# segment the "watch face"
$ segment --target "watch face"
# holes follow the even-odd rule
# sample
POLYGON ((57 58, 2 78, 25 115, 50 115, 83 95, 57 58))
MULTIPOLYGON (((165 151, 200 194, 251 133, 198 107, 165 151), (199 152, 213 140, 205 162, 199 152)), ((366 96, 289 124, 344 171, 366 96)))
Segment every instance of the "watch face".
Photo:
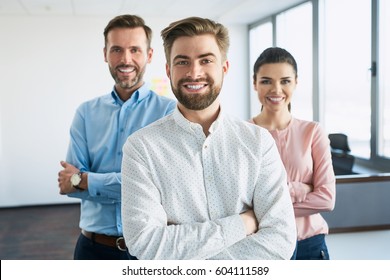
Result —
POLYGON ((73 174, 70 180, 73 187, 74 186, 78 186, 81 180, 81 179, 80 175, 76 173, 77 174, 73 174))

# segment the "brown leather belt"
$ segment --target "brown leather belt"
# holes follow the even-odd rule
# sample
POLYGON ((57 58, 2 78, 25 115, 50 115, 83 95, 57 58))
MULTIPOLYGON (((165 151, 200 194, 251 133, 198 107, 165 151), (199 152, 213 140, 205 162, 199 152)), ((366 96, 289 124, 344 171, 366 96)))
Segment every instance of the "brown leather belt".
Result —
POLYGON ((107 235, 90 232, 87 231, 82 229, 81 231, 84 236, 89 239, 96 243, 111 247, 116 248, 121 251, 125 251, 127 250, 124 238, 123 236, 109 236, 107 235))

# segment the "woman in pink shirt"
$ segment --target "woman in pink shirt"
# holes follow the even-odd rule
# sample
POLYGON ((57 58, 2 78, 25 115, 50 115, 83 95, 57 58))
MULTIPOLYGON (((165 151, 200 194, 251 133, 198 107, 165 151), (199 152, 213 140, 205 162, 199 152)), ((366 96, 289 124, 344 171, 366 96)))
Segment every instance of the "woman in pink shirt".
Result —
POLYGON ((250 121, 269 130, 275 140, 277 146, 288 175, 288 184, 295 213, 298 239, 297 246, 293 259, 330 259, 325 240, 325 236, 329 231, 328 226, 320 213, 333 210, 335 202, 335 177, 332 165, 329 140, 327 134, 321 126, 315 122, 296 119, 291 115, 291 100, 297 84, 297 65, 293 56, 286 50, 274 47, 266 49, 258 58, 254 65, 253 84, 262 105, 260 114, 254 117, 250 121))

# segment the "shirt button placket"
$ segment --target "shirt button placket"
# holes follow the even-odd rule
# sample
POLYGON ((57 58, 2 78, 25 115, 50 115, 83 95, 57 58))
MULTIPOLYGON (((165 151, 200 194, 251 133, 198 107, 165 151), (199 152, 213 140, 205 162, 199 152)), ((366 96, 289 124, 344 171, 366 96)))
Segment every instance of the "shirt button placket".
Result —
POLYGON ((212 159, 210 154, 209 143, 208 139, 206 139, 202 147, 202 155, 204 174, 204 182, 207 195, 208 199, 208 203, 209 213, 211 219, 215 219, 216 217, 216 211, 214 210, 213 193, 214 185, 212 173, 213 168, 212 163, 212 159))

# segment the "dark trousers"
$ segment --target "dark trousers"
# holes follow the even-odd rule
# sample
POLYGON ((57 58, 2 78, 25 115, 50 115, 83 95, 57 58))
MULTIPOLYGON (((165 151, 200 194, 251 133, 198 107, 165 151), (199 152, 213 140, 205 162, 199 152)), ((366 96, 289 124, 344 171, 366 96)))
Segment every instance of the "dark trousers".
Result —
POLYGON ((132 256, 126 251, 120 251, 119 249, 99 244, 89 239, 82 234, 80 234, 76 246, 74 253, 74 259, 77 260, 136 260, 136 258, 132 256))
POLYGON ((328 260, 330 259, 327 247, 325 240, 325 234, 320 234, 297 242, 297 246, 291 259, 302 260, 328 260))

